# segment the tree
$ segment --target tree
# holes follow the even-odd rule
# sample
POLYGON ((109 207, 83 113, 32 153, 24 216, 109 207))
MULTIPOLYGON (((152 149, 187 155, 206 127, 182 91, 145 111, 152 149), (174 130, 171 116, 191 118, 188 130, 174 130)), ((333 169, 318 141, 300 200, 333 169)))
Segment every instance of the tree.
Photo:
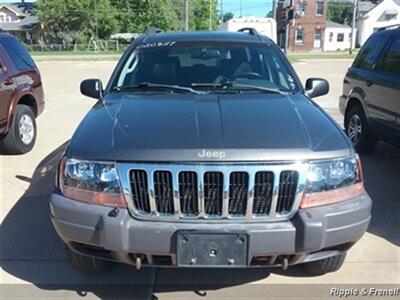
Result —
POLYGON ((181 28, 182 24, 177 15, 176 11, 173 7, 171 0, 111 0, 111 4, 117 9, 117 17, 120 32, 143 32, 152 27, 156 27, 165 30, 175 30, 181 28))
POLYGON ((77 43, 81 38, 85 40, 98 34, 98 38, 108 38, 110 34, 115 31, 117 24, 115 17, 115 10, 110 4, 109 0, 70 0, 66 1, 52 0, 38 0, 36 8, 38 17, 42 24, 49 38, 59 41, 71 40, 73 43, 77 43))
POLYGON ((228 12, 224 14, 223 17, 223 22, 229 21, 230 20, 234 18, 234 14, 232 12, 228 12))
POLYGON ((273 11, 272 10, 268 12, 266 16, 266 18, 273 18, 273 11))
POLYGON ((193 16, 191 24, 191 29, 196 30, 208 30, 210 27, 210 15, 211 17, 211 29, 216 29, 218 26, 218 15, 217 4, 218 4, 216 0, 194 0, 189 3, 193 6, 193 16))
POLYGON ((334 1, 329 1, 328 3, 327 14, 327 19, 333 22, 350 25, 348 24, 350 24, 352 20, 353 10, 353 2, 346 0, 344 1, 336 0, 334 1))

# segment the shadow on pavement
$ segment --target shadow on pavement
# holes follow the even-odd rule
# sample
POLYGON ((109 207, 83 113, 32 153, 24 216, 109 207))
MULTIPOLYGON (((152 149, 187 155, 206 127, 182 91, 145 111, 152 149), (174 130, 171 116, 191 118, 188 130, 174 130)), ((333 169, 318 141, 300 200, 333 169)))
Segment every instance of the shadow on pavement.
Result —
MULTIPOLYGON (((132 266, 119 265, 110 273, 83 275, 72 270, 65 257, 63 244, 56 234, 50 221, 48 199, 54 186, 55 175, 59 159, 67 143, 65 143, 52 152, 37 166, 32 179, 24 177, 19 179, 30 182, 30 187, 14 206, 2 222, 0 229, 0 264, 5 272, 24 281, 32 283, 41 289, 48 291, 55 290, 63 290, 83 297, 88 293, 92 293, 101 298, 128 298, 143 299, 155 299, 154 292, 192 291, 201 297, 204 293, 199 290, 212 290, 239 285, 263 279, 269 276, 269 272, 290 276, 306 276, 297 268, 292 268, 285 273, 278 270, 259 269, 239 270, 209 270, 143 269, 138 272, 132 266)), ((395 244, 400 246, 400 239, 398 234, 400 209, 397 188, 400 176, 400 151, 382 142, 374 155, 363 157, 366 182, 367 189, 374 201, 373 217, 369 232, 382 237, 395 244)), ((17 290, 10 286, 14 298, 17 290)))
POLYGON ((363 165, 366 190, 373 200, 372 219, 368 232, 383 238, 395 245, 400 246, 400 236, 399 232, 400 224, 400 170, 400 150, 391 146, 385 142, 380 142, 375 152, 371 155, 361 157, 363 165))

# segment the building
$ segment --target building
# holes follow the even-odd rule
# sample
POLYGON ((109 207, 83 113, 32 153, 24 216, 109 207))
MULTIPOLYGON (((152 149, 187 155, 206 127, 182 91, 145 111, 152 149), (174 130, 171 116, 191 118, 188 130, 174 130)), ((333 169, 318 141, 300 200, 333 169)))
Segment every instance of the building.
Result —
POLYGON ((262 18, 251 16, 247 17, 234 18, 222 23, 219 28, 219 30, 224 31, 230 31, 235 32, 241 29, 246 28, 253 28, 259 32, 259 33, 269 37, 275 42, 277 41, 276 28, 276 21, 271 18, 262 18))
POLYGON ((34 14, 34 4, 22 1, 18 3, 0 3, 0 29, 8 32, 16 36, 26 43, 33 43, 35 39, 36 32, 40 29, 39 22, 38 18, 34 14))
POLYGON ((297 52, 302 51, 306 52, 313 51, 322 51, 324 43, 324 32, 326 25, 327 0, 292 0, 291 6, 293 9, 293 17, 288 26, 286 26, 286 17, 288 13, 288 9, 283 6, 286 1, 279 3, 277 13, 278 22, 277 26, 278 34, 278 44, 283 48, 285 45, 286 36, 288 39, 288 50, 292 52, 297 52))
MULTIPOLYGON (((329 21, 326 22, 324 36, 324 40, 323 51, 332 51, 345 50, 350 48, 350 43, 352 34, 352 30, 350 26, 329 21)), ((355 45, 355 38, 352 43, 353 49, 355 45)))
POLYGON ((358 45, 362 46, 371 34, 378 30, 380 28, 388 26, 395 25, 400 23, 400 0, 381 0, 383 1, 369 2, 359 2, 357 18, 357 23, 356 23, 358 32, 357 37, 357 41, 358 45))

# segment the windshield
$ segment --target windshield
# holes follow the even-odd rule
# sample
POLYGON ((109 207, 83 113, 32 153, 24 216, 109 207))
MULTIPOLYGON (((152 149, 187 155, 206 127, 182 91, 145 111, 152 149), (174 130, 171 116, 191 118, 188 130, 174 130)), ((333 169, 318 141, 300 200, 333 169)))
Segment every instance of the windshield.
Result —
POLYGON ((204 90, 245 87, 248 89, 252 87, 260 87, 268 90, 282 92, 291 92, 298 91, 297 83, 287 63, 274 47, 265 43, 246 43, 206 42, 197 42, 170 42, 143 44, 139 45, 126 60, 120 70, 113 87, 115 89, 122 87, 134 87, 144 83, 149 84, 169 85, 192 88, 198 90, 204 90))

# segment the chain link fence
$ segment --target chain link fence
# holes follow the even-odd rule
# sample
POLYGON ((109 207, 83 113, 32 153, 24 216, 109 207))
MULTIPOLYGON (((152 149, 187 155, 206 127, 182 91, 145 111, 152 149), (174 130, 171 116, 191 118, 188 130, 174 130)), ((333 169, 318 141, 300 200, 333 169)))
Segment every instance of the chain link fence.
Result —
POLYGON ((92 40, 85 44, 74 44, 70 43, 54 44, 27 44, 25 45, 30 52, 95 52, 93 53, 102 52, 123 52, 127 48, 129 44, 125 42, 121 42, 117 40, 100 40, 94 41, 96 40, 92 40))

